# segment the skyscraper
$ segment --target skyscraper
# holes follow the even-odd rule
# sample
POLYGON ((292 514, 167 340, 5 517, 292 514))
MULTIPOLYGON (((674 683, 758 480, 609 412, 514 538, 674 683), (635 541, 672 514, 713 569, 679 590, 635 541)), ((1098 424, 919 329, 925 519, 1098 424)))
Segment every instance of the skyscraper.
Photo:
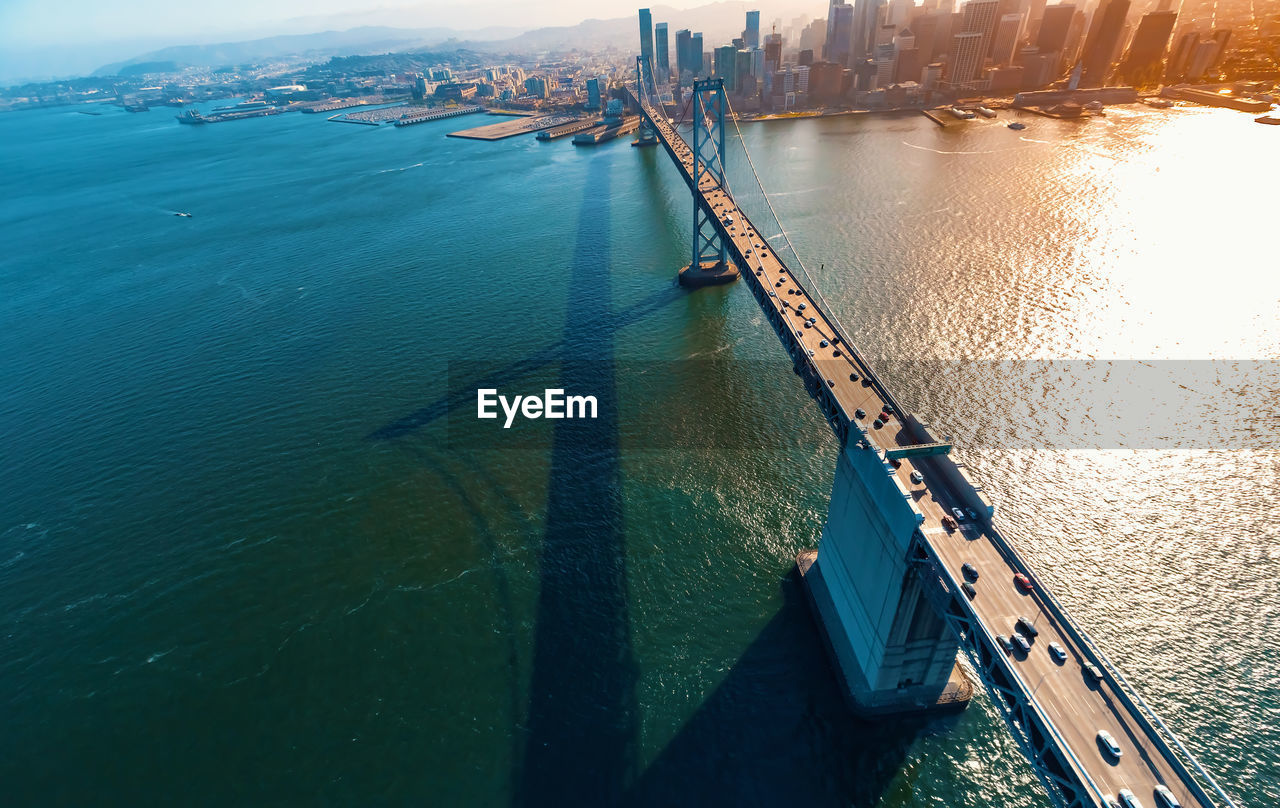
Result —
POLYGON ((731 45, 717 47, 714 51, 714 75, 724 80, 725 91, 734 91, 738 85, 736 81, 738 50, 731 45))
POLYGON ((854 31, 854 7, 844 2, 833 2, 829 8, 827 38, 824 51, 826 60, 844 66, 848 66, 851 58, 850 49, 852 43, 854 31))
POLYGON ((1139 24, 1128 52, 1119 67, 1119 73, 1125 82, 1135 84, 1149 84, 1159 82, 1162 65, 1172 32, 1177 19, 1177 13, 1172 11, 1158 11, 1144 15, 1139 24))
POLYGON ((1076 10, 1076 6, 1069 4, 1050 5, 1045 8, 1035 43, 1040 53, 1049 53, 1060 52, 1064 50, 1067 39, 1076 10))
POLYGON ((1103 85, 1109 73, 1112 59, 1120 43, 1120 39, 1124 32, 1125 19, 1130 5, 1130 0, 1102 0, 1101 5, 1095 10, 1093 19, 1085 44, 1082 57, 1082 87, 1099 87, 1103 85))
MULTIPOLYGON (((997 22, 997 10, 999 6, 999 0, 971 0, 963 6, 961 33, 977 33, 981 35, 980 46, 981 57, 985 57, 989 50, 997 22)), ((981 68, 980 61, 977 68, 981 68)))
POLYGON ((744 31, 744 44, 747 49, 756 48, 760 46, 760 13, 758 10, 746 11, 746 27, 744 31))
POLYGON ((879 24, 879 13, 881 6, 881 0, 855 0, 852 31, 852 41, 849 51, 850 64, 860 64, 871 57, 879 24))
POLYGON ((1019 40, 1019 36, 1022 26, 1022 14, 1003 14, 998 24, 993 42, 991 55, 993 63, 1000 66, 1006 66, 1011 64, 1019 40))
POLYGON ((703 37, 701 32, 695 32, 690 36, 689 51, 689 64, 691 72, 696 76, 703 75, 710 67, 709 63, 704 65, 703 37))
POLYGON ((949 62, 947 82, 953 89, 972 89, 977 79, 983 58, 983 34, 977 31, 971 31, 954 34, 951 55, 949 62))
POLYGON ((691 32, 687 29, 681 29, 676 32, 677 77, 682 78, 686 71, 693 72, 691 67, 689 54, 690 50, 691 32))
POLYGON ((659 81, 668 81, 670 74, 668 32, 668 24, 665 22, 655 24, 655 40, 656 76, 659 81))
POLYGON ((639 12, 640 50, 641 57, 652 66, 654 51, 653 30, 650 10, 642 7, 639 12))

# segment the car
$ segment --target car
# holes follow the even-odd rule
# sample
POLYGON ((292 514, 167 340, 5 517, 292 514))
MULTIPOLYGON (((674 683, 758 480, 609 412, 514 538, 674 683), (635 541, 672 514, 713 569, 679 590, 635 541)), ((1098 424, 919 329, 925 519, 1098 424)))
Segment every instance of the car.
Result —
POLYGON ((966 508, 966 511, 971 520, 978 520, 978 514, 974 509, 970 508, 966 508))
POLYGON ((1119 804, 1114 796, 1115 795, 1108 794, 1104 796, 1105 808, 1120 808, 1119 804))
POLYGON ((835 384, 833 380, 827 378, 826 382, 829 388, 834 388, 835 384))
POLYGON ((1031 592, 1034 588, 1032 583, 1026 575, 1022 573, 1017 573, 1014 577, 1014 581, 1017 587, 1024 592, 1031 592))
POLYGON ((1034 637, 1038 635, 1038 630, 1030 620, 1023 616, 1018 616, 1016 623, 1022 633, 1027 636, 1034 637))
POLYGON ((842 354, 840 350, 838 349, 834 349, 832 353, 833 358, 834 357, 840 357, 842 354))
POLYGON ((808 321, 811 324, 816 324, 816 317, 810 317, 808 321))
POLYGON ((774 297, 776 297, 776 294, 774 290, 769 290, 769 296, 774 297))
POLYGON ((839 344, 840 342, 840 338, 838 337, 833 337, 832 339, 832 343, 835 344, 839 344))
POLYGON ((797 337, 803 337, 803 333, 801 330, 797 329, 795 333, 796 333, 797 337))
POLYGON ((807 328, 812 328, 813 324, 809 321, 805 321, 804 323, 804 327, 807 328))
POLYGON ((970 599, 976 598, 976 589, 972 583, 968 581, 964 581, 961 585, 961 588, 970 599))
POLYGON ((798 305, 798 310, 802 311, 806 309, 808 304, 802 303, 798 305))
POLYGON ((1104 729, 1100 729, 1097 733, 1097 740, 1106 753, 1117 760, 1123 756, 1123 752, 1114 738, 1111 733, 1104 729))
POLYGON ((866 414, 863 409, 860 408, 855 410, 855 419, 861 419, 865 418, 866 414))
POLYGON ((1020 633, 1015 631, 1012 635, 1012 642, 1025 654, 1030 653, 1030 645, 1027 639, 1020 633))
POLYGON ((780 280, 775 282, 775 287, 781 287, 783 282, 780 280))
POLYGON ((1048 644, 1048 651, 1050 655, 1056 662, 1060 664, 1066 661, 1067 655, 1064 649, 1056 642, 1052 642, 1048 644))
POLYGON ((952 514, 958 522, 960 521, 964 521, 965 515, 963 511, 960 508, 956 507, 951 509, 952 514))
POLYGON ((855 372, 851 372, 849 376, 850 377, 850 381, 858 381, 859 377, 857 373, 855 372))
POLYGON ((1165 808, 1182 808, 1181 804, 1169 789, 1164 784, 1157 784, 1154 790, 1157 800, 1165 808))
POLYGON ((1143 808, 1141 803, 1130 789, 1124 788, 1119 791, 1119 799, 1123 808, 1143 808))
POLYGON ((819 342, 819 347, 825 348, 829 346, 829 342, 825 339, 824 339, 819 342))
POLYGON ((1007 636, 1003 635, 997 635, 996 639, 999 645, 1008 653, 1012 653, 1013 649, 1013 644, 1007 636))
POLYGON ((901 458, 890 458, 889 463, 896 469, 901 468, 902 462, 901 458))
POLYGON ((955 530, 958 528, 958 524, 952 516, 948 515, 944 515, 941 521, 943 526, 950 530, 955 530))
POLYGON ((913 470, 910 475, 910 478, 913 483, 918 485, 923 483, 923 477, 921 473, 917 470, 913 470))
POLYGON ((970 580, 977 580, 979 577, 979 573, 975 566, 971 563, 966 562, 962 566, 961 570, 965 577, 970 580))
POLYGON ((1086 664, 1084 669, 1089 678, 1096 682, 1101 682, 1103 678, 1102 672, 1095 664, 1086 664))
POLYGON ((808 349, 807 352, 808 356, 812 357, 815 355, 813 349, 808 349))
POLYGON ((874 428, 878 429, 883 428, 884 424, 881 420, 877 420, 873 422, 873 424, 874 428))

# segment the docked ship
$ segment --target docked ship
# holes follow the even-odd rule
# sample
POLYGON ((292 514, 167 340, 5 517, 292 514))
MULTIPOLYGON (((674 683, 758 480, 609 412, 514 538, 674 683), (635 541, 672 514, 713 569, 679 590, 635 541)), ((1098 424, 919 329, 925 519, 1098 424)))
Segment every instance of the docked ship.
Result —
POLYGON ((997 117, 997 113, 989 108, 982 106, 978 106, 976 109, 977 113, 988 119, 997 117))
POLYGON ((960 108, 956 106, 951 106, 948 111, 956 118, 964 120, 976 118, 975 113, 969 110, 960 108))
POLYGON ((198 110, 192 109, 188 109, 175 116, 180 124, 186 124, 190 125, 203 124, 208 121, 202 116, 198 110))

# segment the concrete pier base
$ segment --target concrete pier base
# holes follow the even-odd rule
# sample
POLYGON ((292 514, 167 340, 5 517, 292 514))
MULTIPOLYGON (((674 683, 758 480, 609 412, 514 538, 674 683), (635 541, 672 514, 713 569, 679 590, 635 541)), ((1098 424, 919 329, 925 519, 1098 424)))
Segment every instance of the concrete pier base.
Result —
POLYGON ((687 288, 697 288, 730 283, 738 279, 740 273, 737 267, 729 262, 703 262, 696 267, 692 264, 681 269, 678 276, 679 284, 687 288))
POLYGON ((945 681, 887 689, 872 689, 859 668, 838 623, 830 592, 817 565, 818 551, 809 549, 797 555, 797 565, 805 591, 835 670, 842 683, 847 702, 854 713, 864 718, 916 713, 957 712, 964 709, 972 698, 974 686, 956 660, 945 681))

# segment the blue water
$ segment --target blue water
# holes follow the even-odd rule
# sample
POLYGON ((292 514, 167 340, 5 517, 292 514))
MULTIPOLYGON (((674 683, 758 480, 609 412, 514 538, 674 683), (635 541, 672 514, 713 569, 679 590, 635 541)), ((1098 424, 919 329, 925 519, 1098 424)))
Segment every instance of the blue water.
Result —
MULTIPOLYGON (((163 112, 90 116, 57 109, 0 115, 0 455, 0 688, 5 706, 0 779, 14 804, 236 803, 1044 805, 1046 799, 991 703, 982 696, 960 717, 865 725, 847 714, 790 567, 821 533, 836 447, 749 296, 736 287, 685 293, 671 283, 689 248, 690 203, 665 155, 618 142, 591 150, 524 137, 490 143, 444 137, 478 118, 378 129, 293 114, 200 127, 180 126, 163 112), (598 391, 602 416, 522 438, 477 429, 450 391, 478 377, 518 392, 554 385, 598 391), (717 360, 696 374, 671 370, 682 359, 717 360)), ((1259 246, 1271 230, 1274 133, 1228 111, 1120 109, 1088 124, 1033 118, 1019 135, 996 123, 940 130, 924 118, 851 118, 752 125, 743 131, 783 220, 840 318, 873 358, 1273 360, 1280 356, 1279 288, 1259 246)), ((994 495, 1004 524, 1068 605, 1230 791, 1258 805, 1280 800, 1279 552, 1273 506, 1280 470, 1274 447, 1054 450, 1039 431, 1061 390, 996 392, 978 408, 1021 441, 974 441, 966 458, 994 495)), ((886 362, 898 395, 959 434, 971 420, 938 374, 886 362)), ((1246 400, 1275 403, 1280 389, 1265 386, 1246 400)))

